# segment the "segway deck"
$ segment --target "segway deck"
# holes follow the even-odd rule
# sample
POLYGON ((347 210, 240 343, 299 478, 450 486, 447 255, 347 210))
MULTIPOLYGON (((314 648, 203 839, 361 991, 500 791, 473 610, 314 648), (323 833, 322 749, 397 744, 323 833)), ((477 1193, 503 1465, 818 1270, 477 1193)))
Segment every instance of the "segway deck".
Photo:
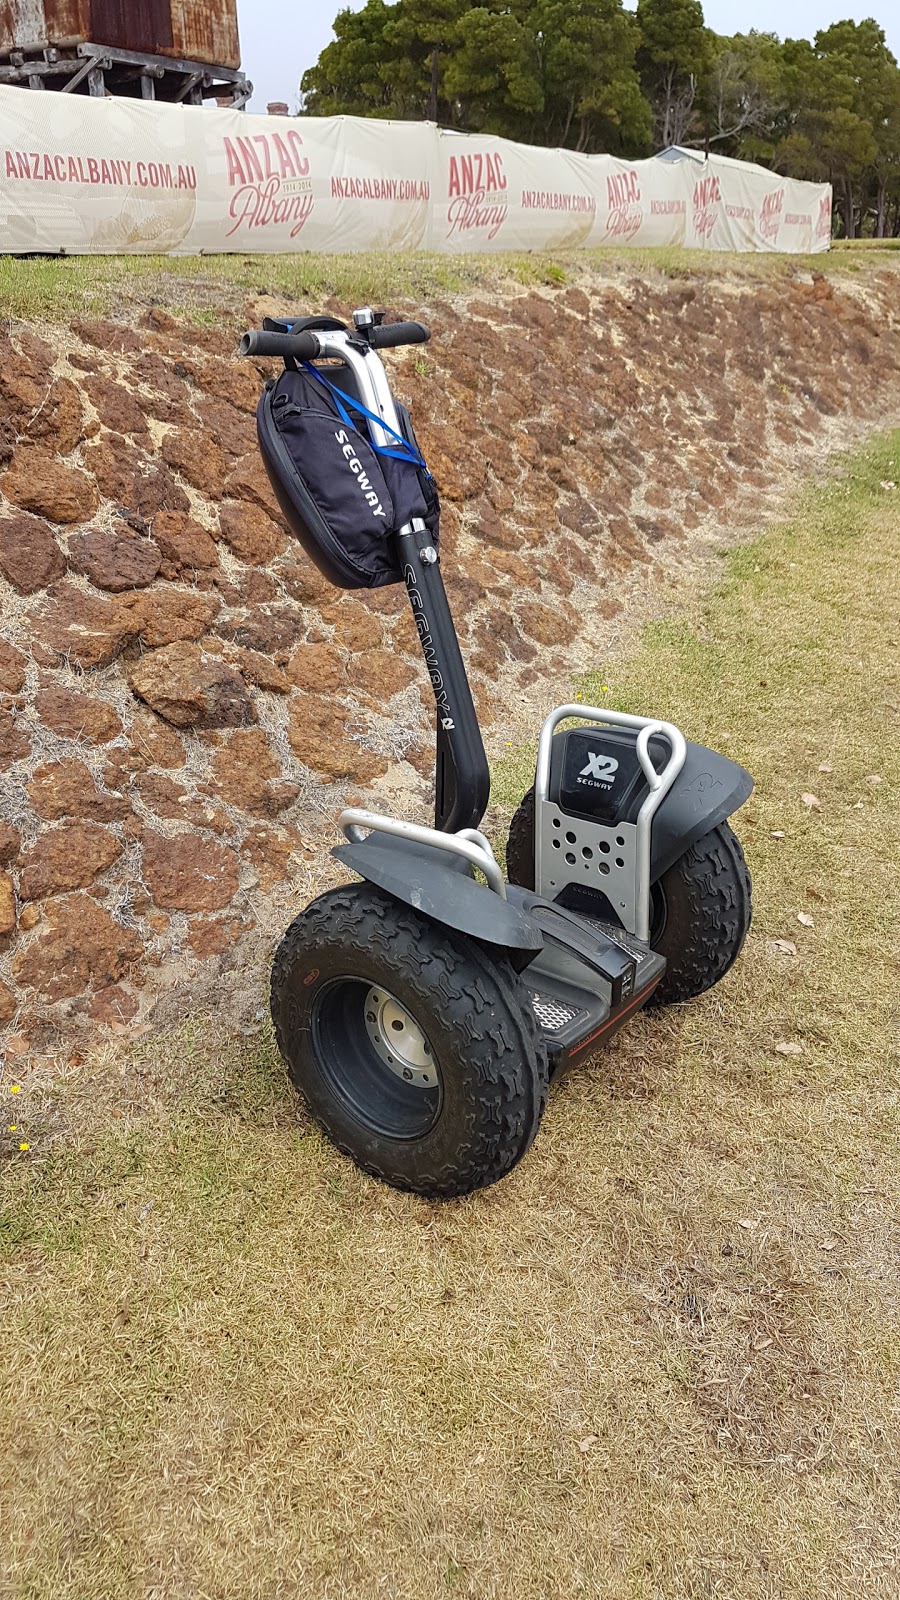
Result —
POLYGON ((665 959, 619 928, 569 911, 533 892, 509 885, 509 900, 542 931, 545 946, 520 974, 547 1046, 551 1073, 576 1065, 599 1049, 645 1004, 665 971, 665 959))

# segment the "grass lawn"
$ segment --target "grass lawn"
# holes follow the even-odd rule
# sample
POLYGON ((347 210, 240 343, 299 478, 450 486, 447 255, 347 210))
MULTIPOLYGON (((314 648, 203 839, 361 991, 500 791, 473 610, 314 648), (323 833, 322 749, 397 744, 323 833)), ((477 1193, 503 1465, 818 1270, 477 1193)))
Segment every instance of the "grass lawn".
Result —
MULTIPOLYGON (((651 628, 630 662, 601 661, 583 696, 656 711, 748 764, 758 788, 737 822, 754 874, 756 920, 745 955, 720 989, 698 1003, 640 1020, 602 1056, 555 1087, 535 1149, 501 1186, 440 1207, 377 1186, 325 1145, 289 1092, 268 1036, 225 1042, 203 1021, 130 1056, 91 1062, 69 1083, 3 1088, 6 1153, 0 1263, 0 1593, 9 1600, 603 1600, 895 1600, 900 1590, 900 1280, 898 1276, 898 1022, 900 614, 897 601, 900 434, 876 442, 799 500, 793 519, 728 557, 724 582, 691 613, 651 628)), ((497 792, 509 807, 530 777, 528 751, 504 761, 497 792)))
POLYGON ((675 247, 637 248, 610 247, 555 253, 444 256, 422 252, 327 255, 306 252, 294 255, 0 257, 0 301, 7 316, 39 317, 54 321, 110 313, 127 316, 129 307, 159 300, 188 321, 218 324, 227 310, 239 321, 247 294, 273 293, 314 305, 328 298, 392 306, 405 302, 422 303, 454 293, 488 291, 511 284, 559 286, 578 282, 584 272, 593 279, 661 276, 678 279, 730 277, 752 282, 819 272, 838 278, 900 266, 900 240, 839 241, 827 254, 805 255, 716 253, 675 247))

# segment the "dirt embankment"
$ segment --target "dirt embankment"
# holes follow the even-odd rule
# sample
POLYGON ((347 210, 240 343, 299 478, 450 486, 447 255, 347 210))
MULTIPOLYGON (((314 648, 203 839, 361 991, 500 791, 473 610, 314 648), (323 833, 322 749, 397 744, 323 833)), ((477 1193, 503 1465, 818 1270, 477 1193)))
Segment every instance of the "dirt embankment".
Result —
MULTIPOLYGON (((432 709, 403 592, 395 588, 352 597, 329 588, 286 534, 256 454, 253 414, 265 368, 235 360, 233 331, 198 331, 155 308, 135 325, 103 320, 50 329, 12 323, 0 339, 0 1018, 12 1052, 64 1050, 105 1026, 127 1033, 198 1003, 218 1002, 232 1021, 252 1019, 264 1002, 262 956, 315 881, 347 790, 427 815, 432 709)), ((483 715, 502 732, 551 698, 667 573, 686 565, 713 525, 723 541, 809 460, 860 429, 898 416, 900 273, 884 271, 840 289, 824 278, 758 283, 633 279, 614 285, 583 273, 575 285, 395 308, 433 323, 433 346, 388 357, 443 495, 446 576, 483 715)))

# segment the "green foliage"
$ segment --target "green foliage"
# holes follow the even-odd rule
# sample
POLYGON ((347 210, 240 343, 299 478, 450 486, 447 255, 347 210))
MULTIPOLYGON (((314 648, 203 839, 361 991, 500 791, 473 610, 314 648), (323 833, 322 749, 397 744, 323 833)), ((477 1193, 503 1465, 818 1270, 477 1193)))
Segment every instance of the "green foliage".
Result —
POLYGON ((833 183, 843 232, 900 236, 900 70, 876 21, 839 21, 819 32, 813 43, 756 31, 719 37, 705 25, 702 0, 639 0, 634 14, 617 0, 434 0, 368 0, 361 12, 341 11, 335 21, 335 39, 301 79, 303 114, 428 119, 461 131, 482 132, 547 146, 638 157, 680 142, 772 166, 786 175, 833 183))

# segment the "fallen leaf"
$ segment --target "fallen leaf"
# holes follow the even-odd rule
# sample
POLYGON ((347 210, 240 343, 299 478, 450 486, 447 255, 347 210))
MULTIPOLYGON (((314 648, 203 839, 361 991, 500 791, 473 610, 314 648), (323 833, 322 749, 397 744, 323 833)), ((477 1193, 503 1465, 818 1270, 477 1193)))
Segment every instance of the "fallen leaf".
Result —
POLYGON ((866 776, 866 781, 872 785, 877 785, 881 783, 882 779, 880 774, 873 773, 866 776))
POLYGON ((774 952, 791 956, 796 956, 797 952, 797 947, 792 941, 785 939, 773 939, 768 942, 768 947, 774 952))
POLYGON ((771 834, 772 838, 781 839, 785 837, 785 832, 781 830, 773 830, 771 834))
POLYGON ((581 1452, 585 1453, 591 1449, 599 1440, 599 1436, 592 1434, 587 1436, 578 1442, 578 1447, 581 1452))
POLYGON ((777 1053, 787 1056, 799 1056, 803 1054, 803 1047, 798 1043, 790 1041, 780 1041, 775 1044, 774 1048, 777 1053))
POLYGON ((830 763, 824 762, 818 766, 818 771, 822 773, 829 773, 833 772, 833 767, 830 763))
POLYGON ((28 1053, 29 1046, 29 1042, 26 1036, 13 1034, 6 1040, 5 1047, 6 1052, 11 1056, 21 1056, 28 1053))
POLYGON ((797 914, 797 919, 800 924, 806 927, 811 928, 815 926, 814 919, 811 914, 805 912, 801 912, 797 914))
POLYGON ((759 1225, 758 1221, 753 1219, 746 1218, 744 1219, 738 1219, 737 1225, 743 1229, 749 1231, 754 1231, 759 1225))
POLYGON ((754 1342, 753 1347, 754 1351, 759 1352, 769 1348, 773 1343, 773 1339, 767 1336, 754 1342))
POLYGON ((829 1239, 820 1242, 819 1248, 826 1251, 830 1251, 836 1248, 839 1241, 836 1239, 829 1239))
POLYGON ((812 793, 806 792, 801 795, 802 804, 809 809, 821 810, 821 804, 818 798, 812 793))

